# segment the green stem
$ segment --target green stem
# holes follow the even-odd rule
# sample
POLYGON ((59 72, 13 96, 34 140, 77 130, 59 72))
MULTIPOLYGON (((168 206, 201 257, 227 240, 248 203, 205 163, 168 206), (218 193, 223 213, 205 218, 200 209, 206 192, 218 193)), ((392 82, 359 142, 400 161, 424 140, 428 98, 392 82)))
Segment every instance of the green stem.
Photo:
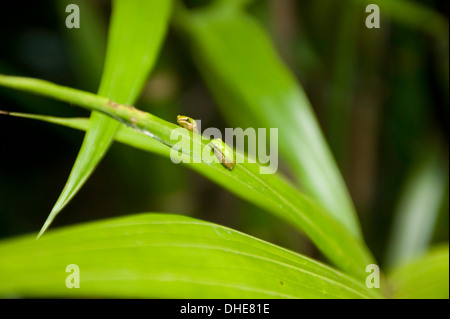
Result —
MULTIPOLYGON (((164 144, 171 147, 175 145, 178 141, 174 141, 168 138, 172 130, 180 127, 150 114, 137 109, 131 106, 116 103, 107 98, 99 96, 95 94, 79 90, 58 85, 44 80, 20 77, 0 75, 0 85, 28 92, 51 97, 58 100, 75 104, 90 111, 97 111, 112 117, 124 124, 138 130, 164 144)), ((190 139, 192 133, 180 129, 181 134, 185 134, 183 137, 190 139)), ((200 141, 200 139, 191 139, 202 142, 203 146, 207 145, 208 141, 200 141)))

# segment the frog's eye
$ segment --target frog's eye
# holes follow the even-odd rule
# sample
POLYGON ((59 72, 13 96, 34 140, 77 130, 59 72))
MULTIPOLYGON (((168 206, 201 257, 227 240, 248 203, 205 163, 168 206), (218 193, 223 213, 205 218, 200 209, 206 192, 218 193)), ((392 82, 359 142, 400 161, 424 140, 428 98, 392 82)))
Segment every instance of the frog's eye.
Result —
POLYGON ((177 122, 180 123, 189 122, 190 118, 185 116, 182 116, 178 115, 177 118, 177 122))

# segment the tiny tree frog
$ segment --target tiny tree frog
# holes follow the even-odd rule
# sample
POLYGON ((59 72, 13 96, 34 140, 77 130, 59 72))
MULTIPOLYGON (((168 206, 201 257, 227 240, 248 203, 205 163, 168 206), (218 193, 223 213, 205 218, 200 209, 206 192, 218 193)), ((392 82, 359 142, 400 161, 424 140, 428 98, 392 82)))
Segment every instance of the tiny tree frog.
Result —
POLYGON ((216 156, 227 169, 231 171, 233 170, 235 165, 234 154, 233 150, 227 145, 219 138, 212 140, 209 145, 214 151, 214 152, 216 156))
POLYGON ((197 133, 198 133, 198 131, 197 124, 195 120, 189 117, 182 115, 178 115, 177 118, 177 123, 182 127, 192 132, 197 133))

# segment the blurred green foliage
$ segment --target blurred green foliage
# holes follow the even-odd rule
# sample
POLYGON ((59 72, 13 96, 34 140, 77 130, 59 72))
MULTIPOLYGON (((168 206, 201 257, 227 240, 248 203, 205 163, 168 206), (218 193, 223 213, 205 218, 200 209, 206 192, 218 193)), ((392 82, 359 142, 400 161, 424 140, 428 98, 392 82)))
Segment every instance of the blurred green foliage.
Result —
MULTIPOLYGON (((379 261, 384 260, 391 230, 401 197, 426 155, 432 152, 441 164, 439 174, 447 177, 445 194, 437 207, 438 228, 433 233, 431 244, 448 240, 448 129, 449 107, 448 72, 448 1, 415 1, 430 11, 414 10, 398 11, 395 6, 382 15, 382 27, 378 31, 365 28, 364 1, 310 0, 261 0, 250 3, 249 11, 267 30, 281 55, 302 84, 318 117, 356 206, 367 243, 379 261), (425 24, 436 16, 440 17, 438 23, 425 24)), ((276 244, 320 258, 319 254, 304 237, 274 217, 258 213, 259 208, 244 202, 198 175, 166 160, 116 143, 90 179, 55 222, 55 226, 71 224, 144 211, 160 211, 185 214, 234 228, 276 244)), ((17 3, 0 12, 0 72, 46 79, 53 82, 94 92, 97 88, 103 63, 110 6, 109 1, 91 1, 81 22, 83 27, 78 30, 69 30, 64 27, 65 13, 60 2, 47 0, 27 6, 17 3)), ((55 126, 20 119, 0 117, 0 134, 2 138, 0 168, 0 238, 38 231, 55 202, 66 180, 83 138, 81 133, 55 126)), ((148 106, 148 111, 169 121, 181 113, 202 119, 204 127, 212 126, 222 128, 227 126, 188 52, 185 39, 171 27, 154 70, 137 104, 148 106)), ((59 107, 61 103, 0 88, 0 109, 64 116, 88 116, 87 112, 75 108, 59 107)), ((202 7, 212 1, 184 1, 188 8, 202 7)), ((290 174, 286 165, 282 170, 290 174)))

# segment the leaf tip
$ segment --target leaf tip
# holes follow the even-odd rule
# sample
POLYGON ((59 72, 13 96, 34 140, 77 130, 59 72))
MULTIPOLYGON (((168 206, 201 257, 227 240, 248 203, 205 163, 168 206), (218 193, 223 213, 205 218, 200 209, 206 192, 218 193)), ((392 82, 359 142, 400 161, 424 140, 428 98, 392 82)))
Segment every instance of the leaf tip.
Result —
POLYGON ((52 222, 53 221, 52 214, 50 214, 50 215, 45 222, 40 231, 36 237, 36 240, 40 239, 40 238, 45 232, 48 228, 52 222))
POLYGON ((43 234, 45 231, 47 227, 45 227, 45 224, 41 229, 39 233, 38 234, 35 239, 37 240, 40 239, 40 238, 43 234))

